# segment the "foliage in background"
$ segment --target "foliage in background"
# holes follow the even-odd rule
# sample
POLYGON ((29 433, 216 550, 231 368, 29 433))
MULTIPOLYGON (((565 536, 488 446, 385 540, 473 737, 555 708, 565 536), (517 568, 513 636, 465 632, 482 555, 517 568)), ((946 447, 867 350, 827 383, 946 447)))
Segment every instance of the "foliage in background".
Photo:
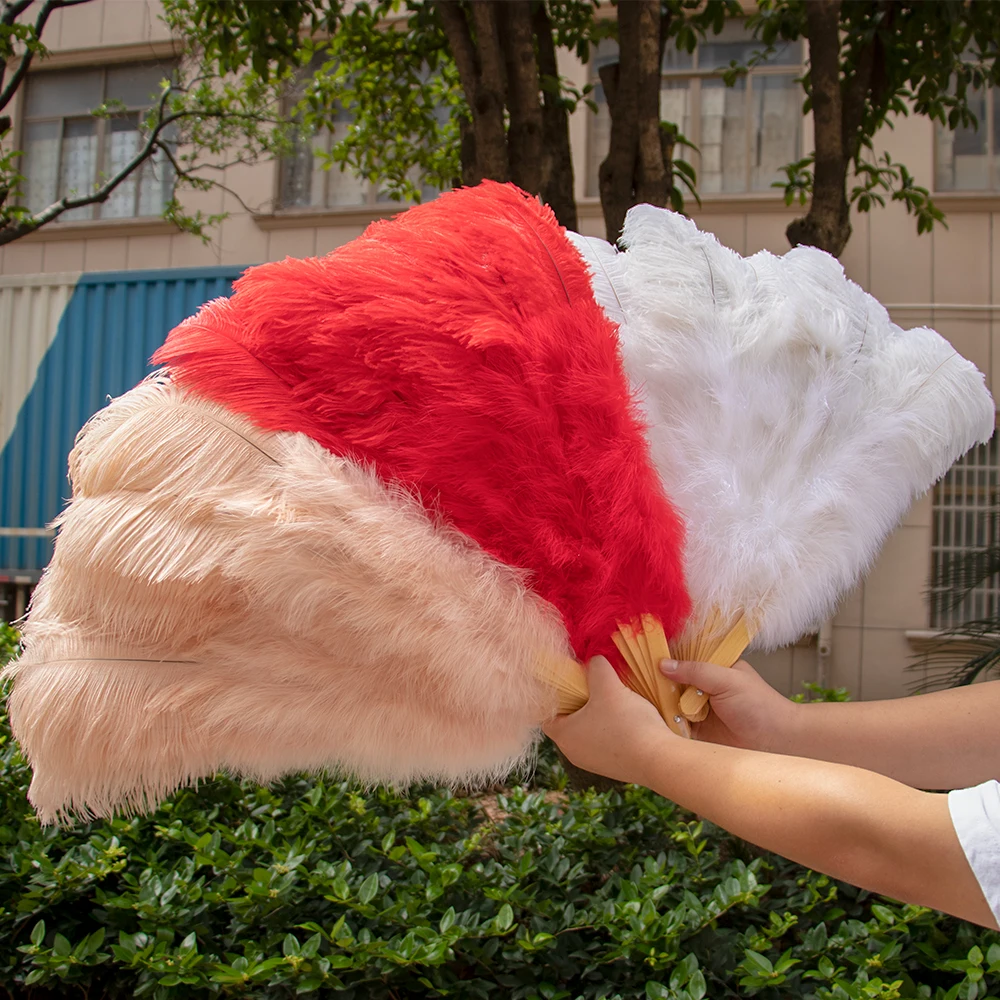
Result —
POLYGON ((851 695, 846 687, 828 688, 812 682, 803 682, 804 692, 792 696, 791 700, 798 703, 829 702, 837 703, 851 701, 851 695))
POLYGON ((672 162, 673 145, 686 142, 675 123, 661 122, 659 114, 660 66, 665 45, 692 49, 700 36, 721 30, 726 17, 740 12, 738 0, 632 0, 624 7, 592 0, 375 0, 348 5, 336 0, 166 0, 168 22, 218 74, 239 73, 249 67, 263 78, 295 71, 305 94, 293 112, 308 134, 330 126, 344 110, 352 124, 325 157, 328 164, 377 184, 390 198, 418 201, 423 185, 473 184, 484 178, 514 182, 550 205, 563 226, 578 227, 567 116, 590 97, 591 85, 578 88, 558 73, 557 52, 564 49, 587 64, 596 45, 608 37, 620 40, 618 60, 600 69, 612 123, 609 154, 601 168, 601 197, 609 239, 616 239, 627 208, 640 201, 682 209, 685 190, 693 192, 695 177, 689 164, 672 162))
POLYGON ((534 784, 476 796, 429 788, 367 793, 337 780, 295 778, 269 789, 219 778, 176 795, 150 817, 84 824, 69 830, 39 827, 25 798, 30 774, 11 740, 5 717, 0 717, 0 980, 8 995, 31 1000, 54 996, 171 998, 333 996, 351 1000, 397 1000, 401 997, 509 998, 513 1000, 762 998, 979 1000, 1000 995, 1000 935, 920 908, 885 901, 746 846, 643 789, 573 795, 551 753, 544 751, 534 784))
POLYGON ((19 633, 15 628, 4 621, 0 620, 0 668, 17 653, 20 639, 19 633))
MULTIPOLYGON (((185 211, 179 192, 221 186, 221 167, 290 151, 289 113, 307 135, 328 127, 346 110, 354 121, 325 157, 328 168, 350 170, 398 201, 418 201, 422 190, 489 178, 514 181, 547 201, 565 226, 577 228, 567 115, 589 98, 590 87, 576 88, 559 75, 555 53, 563 48, 586 62, 602 38, 619 38, 619 60, 600 69, 611 118, 610 148, 599 175, 607 235, 615 240, 628 207, 640 201, 683 209, 684 195, 697 189, 691 166, 673 160, 674 145, 687 142, 676 124, 659 120, 660 59, 667 44, 688 50, 742 11, 737 0, 634 0, 623 6, 589 0, 360 0, 165 0, 166 19, 186 49, 180 67, 142 123, 143 145, 128 164, 87 191, 72 192, 34 213, 20 202, 22 153, 13 147, 9 108, 33 61, 46 58, 43 31, 53 11, 93 0, 0 0, 0 244, 19 239, 76 207, 103 202, 148 159, 163 155, 173 163, 177 188, 164 213, 184 230, 201 235, 222 217, 185 211)), ((732 66, 726 83, 768 57, 777 41, 807 40, 810 68, 803 78, 805 109, 814 115, 815 150, 783 168, 785 200, 810 206, 787 230, 790 244, 811 243, 839 256, 851 235, 850 208, 867 211, 890 200, 903 204, 924 233, 944 216, 904 163, 874 151, 877 132, 911 110, 953 128, 979 124, 969 106, 970 90, 1000 83, 997 28, 1000 0, 761 0, 746 22, 763 45, 747 66, 732 66)), ((112 118, 123 110, 109 103, 93 114, 112 118)))
MULTIPOLYGON (((26 0, 0 0, 0 245, 12 242, 49 224, 71 209, 107 202, 112 193, 148 161, 164 158, 173 169, 173 191, 163 215, 184 231, 205 237, 206 230, 223 217, 184 209, 183 190, 203 191, 223 186, 223 168, 288 150, 288 128, 280 112, 281 82, 250 72, 226 80, 215 78, 203 63, 184 58, 171 78, 162 80, 160 95, 151 97, 151 106, 140 124, 140 142, 137 151, 117 172, 99 178, 92 188, 63 192, 52 204, 33 209, 23 203, 22 151, 13 147, 14 134, 8 110, 23 87, 31 65, 43 62, 49 53, 44 43, 44 31, 54 11, 87 3, 93 0, 46 0, 34 4, 26 0)), ((93 117, 113 119, 126 111, 122 104, 111 100, 91 111, 93 117)))
POLYGON ((810 66, 802 81, 806 97, 804 109, 813 115, 815 149, 810 156, 784 167, 786 204, 810 202, 807 215, 792 222, 786 231, 790 244, 816 245, 839 257, 851 235, 850 206, 865 212, 890 200, 901 203, 916 219, 918 234, 928 231, 944 218, 925 187, 918 185, 910 171, 887 154, 875 155, 874 136, 896 116, 923 115, 950 128, 980 125, 969 106, 970 89, 999 85, 1000 4, 995 0, 815 0, 759 0, 757 11, 748 17, 748 24, 765 46, 757 58, 763 59, 777 41, 808 40, 810 66))
POLYGON ((286 82, 284 111, 297 120, 300 135, 308 136, 332 125, 343 110, 351 113, 351 127, 329 154, 318 154, 326 168, 345 169, 378 185, 393 200, 419 201, 423 185, 445 189, 462 176, 456 109, 465 109, 454 64, 447 56, 445 40, 429 4, 417 4, 401 30, 384 30, 385 18, 394 16, 396 4, 387 1, 346 6, 337 0, 201 3, 197 0, 165 0, 165 16, 175 35, 183 39, 192 56, 220 76, 251 73, 268 82, 286 82))
MULTIPOLYGON (((913 661, 910 669, 922 675, 913 687, 924 689, 964 686, 997 674, 1000 669, 1000 607, 991 613, 939 630, 937 635, 913 661)), ((933 570, 928 597, 937 613, 947 614, 963 606, 979 587, 989 582, 995 582, 1000 574, 1000 545, 994 544, 954 554, 933 570)), ((988 537, 995 538, 1000 524, 1000 510, 990 510, 989 515, 988 537)))

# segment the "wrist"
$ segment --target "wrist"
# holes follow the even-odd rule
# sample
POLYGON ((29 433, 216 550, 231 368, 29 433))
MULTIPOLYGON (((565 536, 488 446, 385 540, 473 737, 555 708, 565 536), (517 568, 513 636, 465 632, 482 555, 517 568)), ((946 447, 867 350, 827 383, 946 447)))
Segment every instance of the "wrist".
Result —
POLYGON ((767 745, 756 748, 767 752, 793 756, 800 756, 798 749, 802 741, 805 723, 805 705, 782 697, 780 707, 774 714, 767 745))
POLYGON ((644 741, 641 752, 634 756, 634 774, 626 780, 644 786, 665 795, 662 787, 665 776, 677 767, 680 759, 693 741, 677 735, 665 726, 650 738, 644 741))

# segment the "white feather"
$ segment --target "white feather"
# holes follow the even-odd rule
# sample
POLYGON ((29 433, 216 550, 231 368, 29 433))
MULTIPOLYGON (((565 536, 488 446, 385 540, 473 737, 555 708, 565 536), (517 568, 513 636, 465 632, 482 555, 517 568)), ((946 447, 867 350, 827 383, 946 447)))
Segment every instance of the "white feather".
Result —
POLYGON ((845 277, 839 261, 817 249, 800 246, 779 258, 763 251, 745 260, 675 212, 639 205, 628 213, 621 242, 626 252, 574 240, 592 269, 595 295, 618 325, 626 367, 646 406, 652 454, 667 491, 687 520, 686 573, 696 612, 717 608, 727 617, 741 611, 759 612, 757 646, 769 649, 792 641, 833 612, 839 600, 871 565, 886 538, 909 508, 966 450, 992 436, 996 410, 981 373, 932 329, 901 330, 877 301, 845 277))

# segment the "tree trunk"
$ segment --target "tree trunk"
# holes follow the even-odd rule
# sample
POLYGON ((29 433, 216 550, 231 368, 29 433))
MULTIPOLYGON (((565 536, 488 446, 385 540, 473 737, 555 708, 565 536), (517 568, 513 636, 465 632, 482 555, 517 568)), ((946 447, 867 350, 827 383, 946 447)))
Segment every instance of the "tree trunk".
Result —
POLYGON ((476 150, 475 130, 472 121, 464 115, 459 121, 460 135, 460 153, 461 177, 455 180, 455 185, 474 186, 483 179, 479 172, 476 150))
POLYGON ((848 147, 854 139, 851 129, 852 123, 844 119, 853 115, 853 107, 845 108, 840 79, 840 41, 839 28, 841 0, 811 0, 805 5, 809 48, 810 72, 815 139, 815 158, 812 201, 807 215, 792 222, 785 231, 791 246, 802 244, 818 247, 836 256, 840 255, 848 241, 852 230, 846 193, 847 174, 851 158, 848 147))
POLYGON ((627 210, 640 201, 660 206, 667 206, 671 184, 669 165, 664 155, 670 146, 662 141, 659 113, 661 49, 661 8, 658 0, 631 0, 618 5, 619 63, 601 68, 600 75, 611 117, 610 150, 599 171, 599 187, 608 241, 615 242, 620 234, 627 210))
POLYGON ((553 31, 544 3, 534 0, 474 0, 470 4, 451 0, 436 0, 435 6, 459 74, 472 120, 461 122, 461 184, 473 185, 484 179, 511 181, 550 204, 559 222, 571 230, 578 228, 567 108, 559 95, 559 80, 553 31), (505 127, 505 110, 509 116, 509 127, 505 127))
POLYGON ((536 59, 530 0, 507 0, 496 4, 495 8, 506 71, 509 123, 507 137, 507 148, 511 180, 525 191, 536 195, 541 192, 543 177, 543 118, 539 90, 539 71, 536 59))
POLYGON ((542 116, 543 129, 542 172, 541 194, 543 201, 551 207, 561 225, 573 231, 579 229, 574 187, 574 174, 570 141, 568 112, 559 92, 559 75, 552 26, 543 1, 535 4, 533 19, 533 30, 537 42, 538 68, 543 95, 542 116))
POLYGON ((660 30, 662 18, 660 2, 639 4, 639 47, 637 65, 638 89, 638 150, 635 189, 637 203, 647 203, 663 207, 668 204, 671 180, 669 170, 665 163, 659 112, 662 53, 660 41, 660 30))
POLYGON ((475 31, 475 42, 463 5, 457 0, 437 0, 436 6, 462 85, 472 117, 475 157, 475 168, 466 172, 477 179, 487 178, 503 182, 509 180, 510 172, 505 133, 506 78, 494 3, 483 0, 471 4, 470 11, 475 31))

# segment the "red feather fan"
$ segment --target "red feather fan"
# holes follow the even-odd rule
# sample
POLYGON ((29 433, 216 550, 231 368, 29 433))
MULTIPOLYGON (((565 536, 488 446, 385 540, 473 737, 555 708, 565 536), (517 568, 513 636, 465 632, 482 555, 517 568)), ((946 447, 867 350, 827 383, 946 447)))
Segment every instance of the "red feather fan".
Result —
POLYGON ((245 416, 263 430, 304 432, 331 452, 371 466, 385 483, 400 483, 501 562, 529 571, 532 588, 561 612, 577 657, 605 654, 624 669, 611 634, 646 613, 660 619, 668 636, 678 633, 690 610, 681 567, 682 526, 650 464, 644 434, 618 354, 616 329, 595 302, 585 266, 549 210, 514 187, 487 183, 451 193, 370 228, 362 237, 319 259, 286 260, 249 269, 229 299, 215 301, 174 330, 156 356, 177 384, 245 416))

